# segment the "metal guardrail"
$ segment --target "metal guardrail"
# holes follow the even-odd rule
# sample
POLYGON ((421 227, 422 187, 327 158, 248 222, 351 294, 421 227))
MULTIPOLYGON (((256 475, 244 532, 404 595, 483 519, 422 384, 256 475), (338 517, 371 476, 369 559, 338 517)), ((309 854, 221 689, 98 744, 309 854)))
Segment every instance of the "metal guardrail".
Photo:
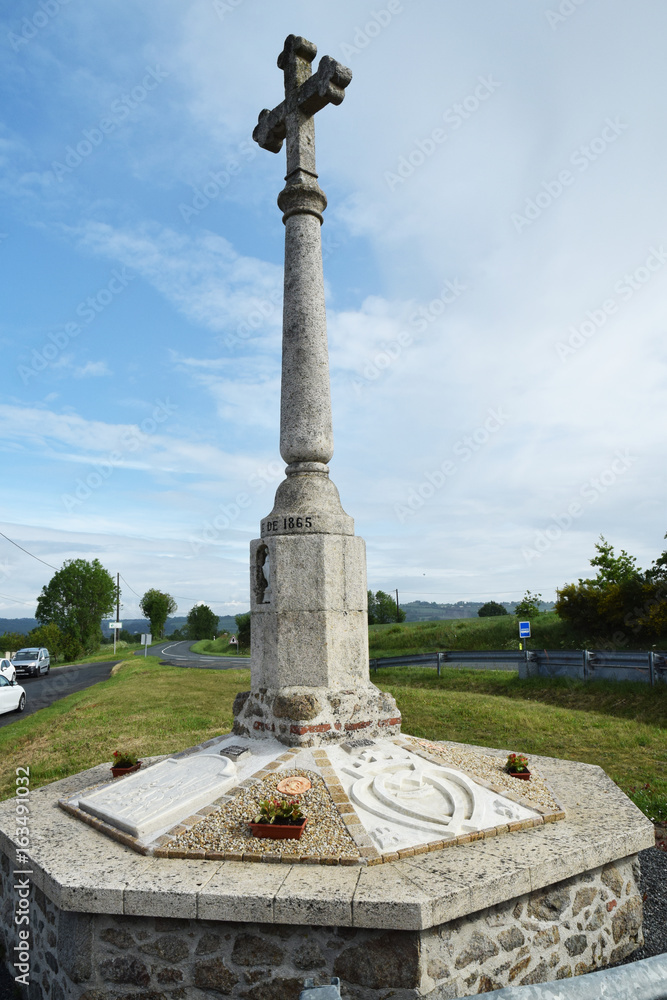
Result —
MULTIPOLYGON (((586 974, 575 978, 542 984, 504 988, 475 996, 483 996, 487 1000, 602 1000, 667 1000, 667 955, 663 954, 611 969, 586 974)), ((461 1000, 474 1000, 472 995, 461 1000)))
POLYGON ((534 676, 557 677, 564 676, 584 680, 628 680, 648 683, 652 686, 659 682, 667 682, 667 652, 657 651, 555 650, 532 650, 524 652, 516 650, 454 650, 399 656, 371 658, 370 666, 373 671, 383 667, 406 666, 418 666, 435 668, 439 677, 442 666, 487 670, 517 670, 521 678, 534 676))

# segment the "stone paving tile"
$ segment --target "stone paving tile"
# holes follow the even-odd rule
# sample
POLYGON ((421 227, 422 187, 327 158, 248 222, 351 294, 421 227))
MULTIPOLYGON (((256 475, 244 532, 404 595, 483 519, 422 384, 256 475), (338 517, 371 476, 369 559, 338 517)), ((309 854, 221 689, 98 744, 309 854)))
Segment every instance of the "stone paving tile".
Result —
POLYGON ((291 869, 283 865, 249 865, 243 862, 225 861, 217 870, 211 879, 200 889, 197 899, 197 915, 199 919, 269 922, 273 922, 273 902, 291 869))
POLYGON ((202 860, 183 860, 175 864, 168 859, 153 859, 148 867, 133 880, 131 886, 124 891, 124 913, 145 916, 175 916, 194 918, 197 914, 197 898, 200 891, 214 876, 220 867, 218 862, 202 860))
POLYGON ((299 923, 332 926, 340 925, 352 926, 352 899, 361 868, 339 866, 327 868, 325 878, 322 871, 306 866, 301 865, 291 868, 274 901, 274 922, 279 923, 299 923))

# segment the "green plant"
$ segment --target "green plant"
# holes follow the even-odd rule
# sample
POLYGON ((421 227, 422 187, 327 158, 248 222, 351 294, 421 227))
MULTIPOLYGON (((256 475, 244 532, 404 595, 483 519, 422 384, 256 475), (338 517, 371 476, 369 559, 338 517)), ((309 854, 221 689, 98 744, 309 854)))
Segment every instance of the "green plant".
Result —
POLYGON ((124 751, 114 751, 113 755, 114 759, 112 767, 127 768, 135 766, 139 761, 138 757, 130 752, 122 750, 124 751))
POLYGON ((285 799, 280 800, 276 799, 266 799, 259 802, 260 811, 255 817, 252 822, 266 824, 280 823, 287 824, 291 823, 293 824, 300 823, 304 818, 300 808, 298 799, 289 800, 285 799))
POLYGON ((518 755, 514 753, 509 753, 504 770, 508 773, 522 773, 529 770, 527 757, 524 755, 518 755))

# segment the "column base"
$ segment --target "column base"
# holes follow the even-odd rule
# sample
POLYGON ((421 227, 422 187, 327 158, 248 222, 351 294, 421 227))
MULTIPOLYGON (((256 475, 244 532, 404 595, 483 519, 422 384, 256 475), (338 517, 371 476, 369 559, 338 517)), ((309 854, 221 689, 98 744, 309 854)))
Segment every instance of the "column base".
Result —
POLYGON ((373 738, 393 736, 400 734, 401 714, 392 695, 381 691, 370 683, 350 689, 339 690, 322 687, 295 686, 277 689, 263 688, 238 694, 234 703, 234 722, 233 731, 236 735, 254 738, 274 737, 287 746, 303 746, 310 747, 357 738, 373 738))

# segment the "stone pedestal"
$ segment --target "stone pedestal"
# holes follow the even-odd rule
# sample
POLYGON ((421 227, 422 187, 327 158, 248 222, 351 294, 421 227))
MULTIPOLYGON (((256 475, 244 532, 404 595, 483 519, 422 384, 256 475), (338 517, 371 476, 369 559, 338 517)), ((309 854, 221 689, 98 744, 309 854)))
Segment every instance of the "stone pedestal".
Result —
POLYGON ((261 525, 261 538, 251 542, 251 691, 238 696, 234 708, 234 733, 252 736, 273 735, 286 745, 312 745, 348 737, 351 732, 362 731, 367 736, 392 735, 400 730, 400 713, 392 696, 379 691, 369 680, 365 543, 354 535, 353 519, 344 512, 326 466, 319 466, 317 471, 291 472, 278 489, 274 509, 261 525))
POLYGON ((642 901, 635 855, 655 842, 652 825, 598 767, 538 757, 537 763, 565 808, 566 819, 425 854, 408 851, 395 862, 359 867, 143 857, 56 807, 59 798, 108 779, 108 764, 32 791, 30 865, 17 865, 15 800, 0 803, 0 940, 12 977, 19 931, 14 919, 19 878, 29 883, 30 942, 28 964, 31 1000, 73 1000, 149 996, 177 999, 224 995, 235 1000, 260 1000, 268 996, 297 1000, 306 976, 340 976, 345 998, 380 1000, 397 991, 403 1000, 446 1000, 489 990, 575 976, 623 959, 642 944, 642 901))

